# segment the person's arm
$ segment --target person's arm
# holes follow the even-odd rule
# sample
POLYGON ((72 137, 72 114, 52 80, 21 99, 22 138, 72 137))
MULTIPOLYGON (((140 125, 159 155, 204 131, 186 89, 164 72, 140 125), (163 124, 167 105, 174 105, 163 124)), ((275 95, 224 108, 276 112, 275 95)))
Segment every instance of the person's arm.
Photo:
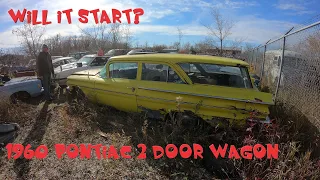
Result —
POLYGON ((54 70, 51 56, 49 53, 49 60, 51 67, 52 76, 54 77, 54 70))
POLYGON ((39 53, 36 60, 36 72, 39 77, 40 62, 39 64, 40 60, 39 62, 40 57, 40 53, 39 53))
POLYGON ((41 78, 41 73, 40 75, 41 69, 40 71, 41 67, 41 63, 42 59, 41 52, 40 52, 37 57, 36 62, 36 70, 37 76, 41 78))

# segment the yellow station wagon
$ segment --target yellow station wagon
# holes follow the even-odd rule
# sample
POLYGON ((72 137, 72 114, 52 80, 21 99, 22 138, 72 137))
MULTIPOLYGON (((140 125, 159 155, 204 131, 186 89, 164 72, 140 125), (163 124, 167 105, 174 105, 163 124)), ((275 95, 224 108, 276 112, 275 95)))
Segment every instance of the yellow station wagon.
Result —
POLYGON ((251 80, 248 69, 250 65, 243 61, 234 59, 210 56, 191 55, 181 54, 148 54, 146 55, 133 55, 115 56, 110 59, 103 69, 78 72, 68 77, 68 89, 80 88, 87 97, 92 101, 110 106, 123 111, 132 112, 146 112, 149 117, 158 118, 166 118, 169 112, 179 111, 194 115, 210 123, 215 124, 217 119, 223 119, 234 125, 242 125, 248 120, 252 121, 269 122, 269 105, 273 105, 272 96, 271 94, 258 91, 254 86, 251 80), (256 112, 254 118, 251 112, 256 112))

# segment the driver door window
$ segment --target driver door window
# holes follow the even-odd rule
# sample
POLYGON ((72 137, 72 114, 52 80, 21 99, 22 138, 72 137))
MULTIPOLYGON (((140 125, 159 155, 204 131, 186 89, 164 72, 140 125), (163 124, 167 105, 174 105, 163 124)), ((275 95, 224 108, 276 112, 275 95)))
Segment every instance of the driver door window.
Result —
POLYGON ((132 79, 136 79, 137 77, 137 75, 138 63, 126 63, 120 62, 122 63, 113 63, 109 65, 109 77, 111 78, 115 78, 132 79))

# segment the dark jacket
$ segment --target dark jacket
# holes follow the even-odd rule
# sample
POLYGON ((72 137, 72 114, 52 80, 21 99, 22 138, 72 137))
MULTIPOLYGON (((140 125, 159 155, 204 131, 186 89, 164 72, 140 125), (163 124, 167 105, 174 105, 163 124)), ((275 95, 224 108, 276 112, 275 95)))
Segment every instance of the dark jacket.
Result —
POLYGON ((40 52, 37 58, 37 72, 39 76, 43 76, 45 74, 52 74, 50 73, 54 74, 54 70, 53 68, 51 56, 49 52, 40 52))

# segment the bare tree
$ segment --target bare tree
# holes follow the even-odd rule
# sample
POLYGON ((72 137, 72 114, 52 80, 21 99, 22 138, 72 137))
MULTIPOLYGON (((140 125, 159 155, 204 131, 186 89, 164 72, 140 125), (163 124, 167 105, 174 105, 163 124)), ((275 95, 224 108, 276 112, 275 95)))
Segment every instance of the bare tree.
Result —
POLYGON ((185 51, 187 52, 185 53, 189 53, 191 46, 192 45, 188 42, 184 44, 183 49, 185 51))
POLYGON ((117 23, 113 24, 112 23, 111 28, 109 32, 111 37, 111 44, 113 49, 114 49, 118 48, 121 41, 121 37, 122 37, 121 33, 120 24, 115 24, 117 23))
POLYGON ((199 53, 208 53, 209 50, 210 52, 210 48, 211 50, 214 46, 211 44, 214 42, 209 39, 205 39, 205 40, 199 42, 194 45, 194 50, 198 52, 199 53))
POLYGON ((21 38, 21 43, 24 48, 25 52, 31 56, 35 58, 37 57, 37 54, 41 47, 42 40, 45 33, 45 28, 42 26, 36 26, 26 23, 24 23, 23 26, 17 28, 12 31, 12 33, 21 38))
POLYGON ((148 46, 148 41, 146 41, 145 44, 145 49, 148 49, 149 45, 148 46))
POLYGON ((172 46, 169 48, 180 49, 180 43, 178 42, 174 42, 172 46))
POLYGON ((241 49, 242 45, 245 40, 245 38, 236 38, 230 42, 230 46, 229 44, 230 49, 235 50, 241 49))
POLYGON ((167 48, 167 46, 165 45, 160 45, 154 44, 152 49, 155 51, 160 51, 167 48))
POLYGON ((177 27, 178 34, 179 40, 178 42, 179 46, 177 49, 181 49, 182 43, 182 41, 183 33, 180 27, 177 27))
POLYGON ((101 48, 102 49, 106 49, 106 47, 108 44, 110 36, 110 32, 108 32, 108 29, 106 24, 97 24, 93 25, 89 28, 83 29, 78 26, 82 33, 85 37, 90 37, 93 47, 91 47, 91 50, 96 50, 101 48))
POLYGON ((223 51, 223 43, 226 38, 232 34, 232 32, 231 31, 234 26, 234 22, 222 16, 218 9, 213 8, 211 13, 214 23, 210 25, 204 25, 208 30, 209 31, 209 35, 215 37, 219 40, 220 44, 220 55, 222 55, 223 51))
POLYGON ((124 47, 125 49, 129 49, 131 45, 132 35, 131 29, 129 28, 131 28, 130 24, 124 24, 122 27, 122 32, 124 40, 124 47))

